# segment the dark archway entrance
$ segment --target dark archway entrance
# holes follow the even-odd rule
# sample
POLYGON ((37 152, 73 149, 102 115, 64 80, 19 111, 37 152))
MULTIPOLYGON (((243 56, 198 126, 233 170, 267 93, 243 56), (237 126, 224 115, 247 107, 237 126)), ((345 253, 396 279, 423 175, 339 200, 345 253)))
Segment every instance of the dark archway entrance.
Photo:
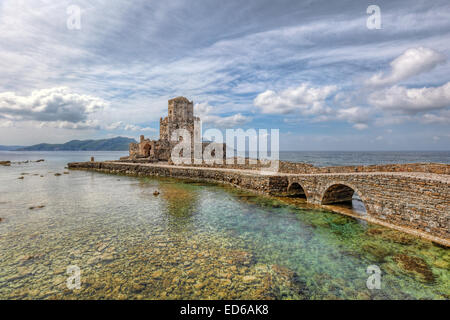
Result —
POLYGON ((306 193, 303 188, 299 183, 293 182, 288 188, 287 192, 287 196, 293 198, 301 198, 306 199, 306 193))
POLYGON ((339 206, 346 209, 350 209, 356 213, 363 215, 367 214, 365 206, 360 196, 353 188, 343 184, 336 184, 331 186, 327 189, 323 195, 322 199, 321 204, 328 205, 339 206))
POLYGON ((144 146, 144 153, 145 157, 150 157, 151 150, 151 146, 152 145, 148 144, 144 146))

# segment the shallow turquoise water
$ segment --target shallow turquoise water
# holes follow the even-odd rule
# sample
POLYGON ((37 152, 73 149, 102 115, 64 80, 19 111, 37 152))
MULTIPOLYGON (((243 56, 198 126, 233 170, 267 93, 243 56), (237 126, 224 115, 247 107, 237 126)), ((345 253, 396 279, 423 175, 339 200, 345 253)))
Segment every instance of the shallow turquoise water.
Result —
MULTIPOLYGON (((88 160, 92 153, 40 153, 8 154, 11 160, 46 159, 43 163, 14 164, 10 167, 0 167, 0 299, 196 299, 222 298, 229 299, 448 299, 450 295, 449 251, 430 242, 378 226, 368 224, 328 211, 310 207, 298 200, 265 197, 219 185, 171 179, 139 178, 82 171, 66 171, 63 166, 70 161, 88 160), (382 270, 381 289, 368 290, 367 285, 367 268, 373 264, 382 270), (81 269, 81 289, 67 289, 67 267, 74 265, 81 269), (155 190, 160 192, 159 196, 152 195, 155 190)), ((119 158, 119 153, 95 153, 97 160, 119 158)))

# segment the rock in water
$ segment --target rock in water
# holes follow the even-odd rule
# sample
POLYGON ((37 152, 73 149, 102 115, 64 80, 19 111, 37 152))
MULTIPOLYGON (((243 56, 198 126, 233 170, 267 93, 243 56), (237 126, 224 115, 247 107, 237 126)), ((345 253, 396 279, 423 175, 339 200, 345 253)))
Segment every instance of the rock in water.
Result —
POLYGON ((426 261, 419 257, 415 256, 409 256, 405 254, 397 254, 394 258, 394 260, 400 268, 409 273, 417 275, 425 281, 428 282, 435 282, 435 277, 431 269, 426 262, 426 261))
POLYGON ((154 191, 153 195, 156 196, 160 195, 160 192, 158 191, 154 191))
POLYGON ((0 165, 3 166, 10 166, 11 164, 11 162, 9 161, 0 161, 0 165))
POLYGON ((40 206, 35 206, 29 207, 30 210, 39 209, 41 209, 45 207, 45 205, 38 205, 40 206))

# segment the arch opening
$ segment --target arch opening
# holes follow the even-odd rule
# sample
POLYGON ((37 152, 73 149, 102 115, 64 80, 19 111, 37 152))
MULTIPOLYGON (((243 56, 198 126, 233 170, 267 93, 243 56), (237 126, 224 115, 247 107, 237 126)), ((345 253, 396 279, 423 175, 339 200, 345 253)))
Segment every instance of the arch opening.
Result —
POLYGON ((350 210, 354 213, 361 215, 366 215, 367 211, 365 206, 359 194, 352 188, 346 185, 340 184, 336 184, 329 187, 325 192, 322 198, 321 204, 326 205, 331 205, 334 207, 339 207, 345 210, 350 210))
POLYGON ((306 193, 302 186, 298 183, 294 182, 288 187, 287 192, 287 197, 294 198, 299 198, 306 199, 306 193))
POLYGON ((144 155, 147 157, 149 157, 151 152, 151 146, 148 144, 147 143, 144 147, 144 155))

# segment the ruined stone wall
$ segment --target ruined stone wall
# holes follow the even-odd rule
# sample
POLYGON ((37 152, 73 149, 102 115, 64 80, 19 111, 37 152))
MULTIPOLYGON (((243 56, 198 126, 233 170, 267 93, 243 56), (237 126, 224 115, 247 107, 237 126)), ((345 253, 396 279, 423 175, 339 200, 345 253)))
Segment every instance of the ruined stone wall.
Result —
POLYGON ((168 117, 166 117, 160 119, 160 140, 162 140, 169 141, 168 130, 168 117))
POLYGON ((134 158, 135 157, 139 154, 139 144, 137 143, 130 143, 129 146, 129 153, 130 157, 134 158))

